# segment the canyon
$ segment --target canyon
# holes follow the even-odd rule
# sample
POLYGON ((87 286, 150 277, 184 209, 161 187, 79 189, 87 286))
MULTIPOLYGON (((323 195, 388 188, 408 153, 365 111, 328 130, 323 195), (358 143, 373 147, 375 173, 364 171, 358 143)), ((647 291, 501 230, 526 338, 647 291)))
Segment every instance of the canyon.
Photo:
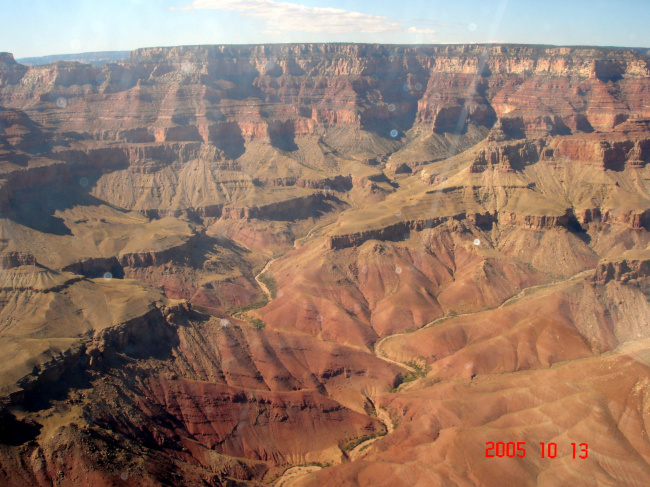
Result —
POLYGON ((118 61, 94 65, 67 61, 29 67, 0 52, 0 352, 0 484, 10 486, 366 486, 649 485, 650 440, 647 435, 650 357, 650 53, 620 48, 494 45, 275 44, 143 48, 118 61), (525 457, 488 456, 488 443, 526 443, 525 457), (589 445, 586 459, 571 454, 571 443, 589 445), (539 443, 557 445, 557 457, 544 456, 539 443))

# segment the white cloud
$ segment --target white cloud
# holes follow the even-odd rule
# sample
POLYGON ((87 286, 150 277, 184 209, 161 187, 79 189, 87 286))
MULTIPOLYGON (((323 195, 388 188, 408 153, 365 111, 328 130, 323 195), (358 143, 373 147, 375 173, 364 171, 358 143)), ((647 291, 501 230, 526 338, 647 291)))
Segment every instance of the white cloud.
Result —
POLYGON ((424 28, 410 27, 405 31, 408 33, 414 34, 429 35, 434 35, 438 32, 437 31, 433 29, 424 28))
POLYGON ((245 15, 265 22, 265 32, 297 31, 301 32, 338 34, 347 33, 401 33, 430 35, 436 32, 430 29, 422 29, 414 27, 407 27, 384 16, 374 15, 334 8, 314 7, 291 3, 272 0, 195 0, 181 10, 216 10, 234 12, 239 12, 245 15))

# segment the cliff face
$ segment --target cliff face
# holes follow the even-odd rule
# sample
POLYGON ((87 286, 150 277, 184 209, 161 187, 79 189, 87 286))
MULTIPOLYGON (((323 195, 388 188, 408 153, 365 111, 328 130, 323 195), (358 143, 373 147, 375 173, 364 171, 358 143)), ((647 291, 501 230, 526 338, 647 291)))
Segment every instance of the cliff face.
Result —
POLYGON ((323 193, 313 193, 305 196, 301 196, 277 202, 262 205, 239 207, 227 207, 223 208, 222 215, 222 219, 268 219, 297 220, 306 218, 328 199, 327 195, 323 193))
MULTIPOLYGON (((381 160, 396 149, 405 133, 431 134, 443 149, 450 146, 447 134, 471 134, 492 129, 496 138, 566 136, 569 140, 556 142, 558 155, 601 163, 606 170, 646 163, 647 140, 613 142, 604 137, 598 142, 583 141, 582 135, 623 126, 625 121, 648 116, 648 59, 636 52, 597 48, 557 48, 534 46, 405 46, 296 44, 267 46, 205 46, 138 49, 126 60, 100 67, 67 62, 27 68, 18 64, 6 53, 0 66, 0 105, 4 107, 0 144, 4 141, 6 177, 13 191, 44 180, 53 181, 87 177, 94 183, 94 194, 120 206, 150 212, 200 212, 238 200, 251 188, 250 176, 287 185, 296 180, 309 180, 311 187, 332 186, 325 181, 338 177, 336 156, 347 153, 360 160, 381 160), (269 152, 316 154, 329 160, 312 165, 291 164, 278 173, 268 162, 269 152), (196 185, 191 171, 183 171, 193 161, 200 161, 207 178, 200 181, 210 198, 181 197, 176 184, 196 185), (163 178, 175 186, 161 199, 141 196, 143 189, 153 184, 161 185, 163 178), (110 189, 128 183, 102 174, 129 167, 132 195, 110 189), (354 144, 352 133, 361 130, 383 138, 354 144), (25 152, 43 156, 40 164, 26 163, 25 152), (230 172, 232 181, 226 182, 220 172, 230 172)), ((541 147, 526 145, 498 154, 478 156, 473 171, 497 162, 512 166, 534 162, 541 147)), ((9 187, 3 187, 2 202, 10 199, 9 187)))
MULTIPOLYGON (((444 146, 446 134, 496 127, 503 137, 535 137, 608 131, 629 119, 648 116, 648 60, 636 52, 594 48, 549 48, 534 46, 410 46, 297 44, 268 46, 208 46, 138 49, 126 60, 100 67, 67 62, 29 68, 18 65, 8 53, 2 59, 0 96, 7 153, 7 172, 17 172, 24 151, 43 154, 43 165, 56 165, 50 159, 67 161, 58 174, 38 173, 33 178, 44 180, 96 176, 115 169, 131 168, 135 186, 148 186, 151 174, 170 172, 187 180, 180 169, 193 159, 203 161, 210 172, 227 171, 263 174, 263 180, 328 179, 338 176, 330 164, 316 166, 321 174, 308 174, 304 165, 272 177, 273 168, 263 165, 265 147, 292 152, 300 148, 296 142, 337 130, 365 130, 389 139, 394 131, 398 138, 411 130, 437 135, 444 146), (247 152, 259 152, 257 161, 244 167, 234 162, 247 152)), ((602 161, 604 168, 615 169, 629 159, 633 165, 646 160, 647 140, 612 144, 603 139, 600 148, 579 148, 579 142, 559 142, 564 155, 602 161)), ((378 144, 347 144, 345 136, 322 140, 333 149, 332 154, 361 152, 373 159, 391 150, 378 144)), ((139 210, 160 210, 166 202, 135 203, 137 196, 110 195, 111 178, 98 181, 96 194, 139 210)), ((242 192, 231 184, 221 197, 182 205, 178 199, 166 212, 220 205, 241 197, 242 192)), ((506 164, 521 164, 539 157, 537 153, 491 155, 506 164)), ((13 178, 13 190, 33 183, 30 163, 13 178)), ((474 164, 477 171, 487 162, 485 154, 474 164)), ((212 184, 223 184, 217 176, 212 184)))
POLYGON ((10 252, 0 256, 0 268, 5 270, 26 265, 36 265, 36 261, 35 257, 31 254, 22 252, 10 252))
POLYGON ((647 251, 645 252, 630 252, 624 255, 618 260, 600 262, 593 275, 593 280, 600 284, 605 284, 611 281, 618 281, 624 283, 629 283, 633 282, 640 283, 644 282, 650 275, 650 259, 647 251))
POLYGON ((494 47, 475 45, 410 47, 370 45, 326 45, 309 44, 266 46, 208 46, 138 49, 125 61, 102 67, 64 63, 28 68, 16 64, 7 54, 1 70, 4 76, 2 106, 21 108, 29 101, 49 110, 38 121, 86 133, 101 140, 164 141, 199 141, 225 144, 228 133, 248 139, 259 138, 273 142, 274 134, 291 137, 313 133, 318 126, 339 124, 371 127, 379 122, 391 122, 404 131, 414 124, 424 124, 441 132, 454 130, 461 112, 469 123, 492 125, 496 116, 511 118, 517 113, 528 131, 545 130, 549 124, 558 130, 608 128, 637 113, 647 115, 644 95, 648 72, 647 59, 637 53, 593 48, 494 47), (110 133, 110 127, 87 112, 90 105, 110 115, 120 113, 121 126, 110 133), (188 101, 199 95, 203 102, 192 108, 188 101), (69 115, 52 118, 57 110, 69 115), (171 85, 172 93, 160 89, 171 85))

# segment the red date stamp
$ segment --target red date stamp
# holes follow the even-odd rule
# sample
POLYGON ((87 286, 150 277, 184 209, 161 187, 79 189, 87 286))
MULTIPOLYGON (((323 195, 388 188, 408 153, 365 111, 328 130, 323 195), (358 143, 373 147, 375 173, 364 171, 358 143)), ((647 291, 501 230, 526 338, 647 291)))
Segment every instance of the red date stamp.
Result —
MULTIPOLYGON (((526 442, 491 442, 486 442, 486 458, 524 458, 526 455, 526 442)), ((587 459, 589 451, 588 443, 571 443, 572 449, 572 459, 587 459)), ((541 442, 541 458, 556 458, 558 454, 558 448, 556 443, 551 442, 547 443, 541 442)))

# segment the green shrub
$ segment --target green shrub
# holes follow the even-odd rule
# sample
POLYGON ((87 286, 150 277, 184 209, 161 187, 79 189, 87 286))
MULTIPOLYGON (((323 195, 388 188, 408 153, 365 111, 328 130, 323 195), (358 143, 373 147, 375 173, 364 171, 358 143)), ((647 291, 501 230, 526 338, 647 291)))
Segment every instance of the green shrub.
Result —
POLYGON ((331 462, 310 462, 310 463, 298 465, 299 466, 316 466, 321 468, 325 468, 330 467, 334 464, 331 462))
POLYGON ((431 369, 429 365, 422 365, 421 363, 414 361, 410 361, 405 363, 407 365, 414 369, 414 370, 402 375, 402 379, 401 382, 404 383, 411 382, 421 378, 425 377, 431 369))
POLYGON ((388 393, 394 393, 398 391, 401 385, 407 383, 412 382, 418 379, 425 377, 432 368, 428 365, 423 365, 422 362, 414 361, 409 361, 404 364, 410 366, 413 370, 405 373, 401 373, 397 378, 395 386, 388 388, 388 393))
POLYGON ((277 292, 277 283, 273 277, 265 273, 257 277, 260 281, 266 286, 270 293, 272 299, 275 299, 277 292))
POLYGON ((263 329, 267 326, 266 325, 261 319, 257 318, 255 319, 253 319, 251 323, 253 327, 254 327, 257 329, 263 329))
POLYGON ((391 408, 389 410, 388 408, 388 413, 393 426, 393 429, 396 429, 399 425, 401 417, 397 411, 391 408))
POLYGON ((384 426, 380 431, 371 434, 367 434, 359 437, 350 439, 341 446, 341 450, 345 452, 349 452, 358 446, 367 441, 376 438, 384 436, 387 434, 387 430, 384 426))
POLYGON ((234 309, 232 312, 233 315, 242 314, 252 310, 258 309, 268 304, 268 300, 265 295, 264 298, 255 302, 240 306, 234 309))

